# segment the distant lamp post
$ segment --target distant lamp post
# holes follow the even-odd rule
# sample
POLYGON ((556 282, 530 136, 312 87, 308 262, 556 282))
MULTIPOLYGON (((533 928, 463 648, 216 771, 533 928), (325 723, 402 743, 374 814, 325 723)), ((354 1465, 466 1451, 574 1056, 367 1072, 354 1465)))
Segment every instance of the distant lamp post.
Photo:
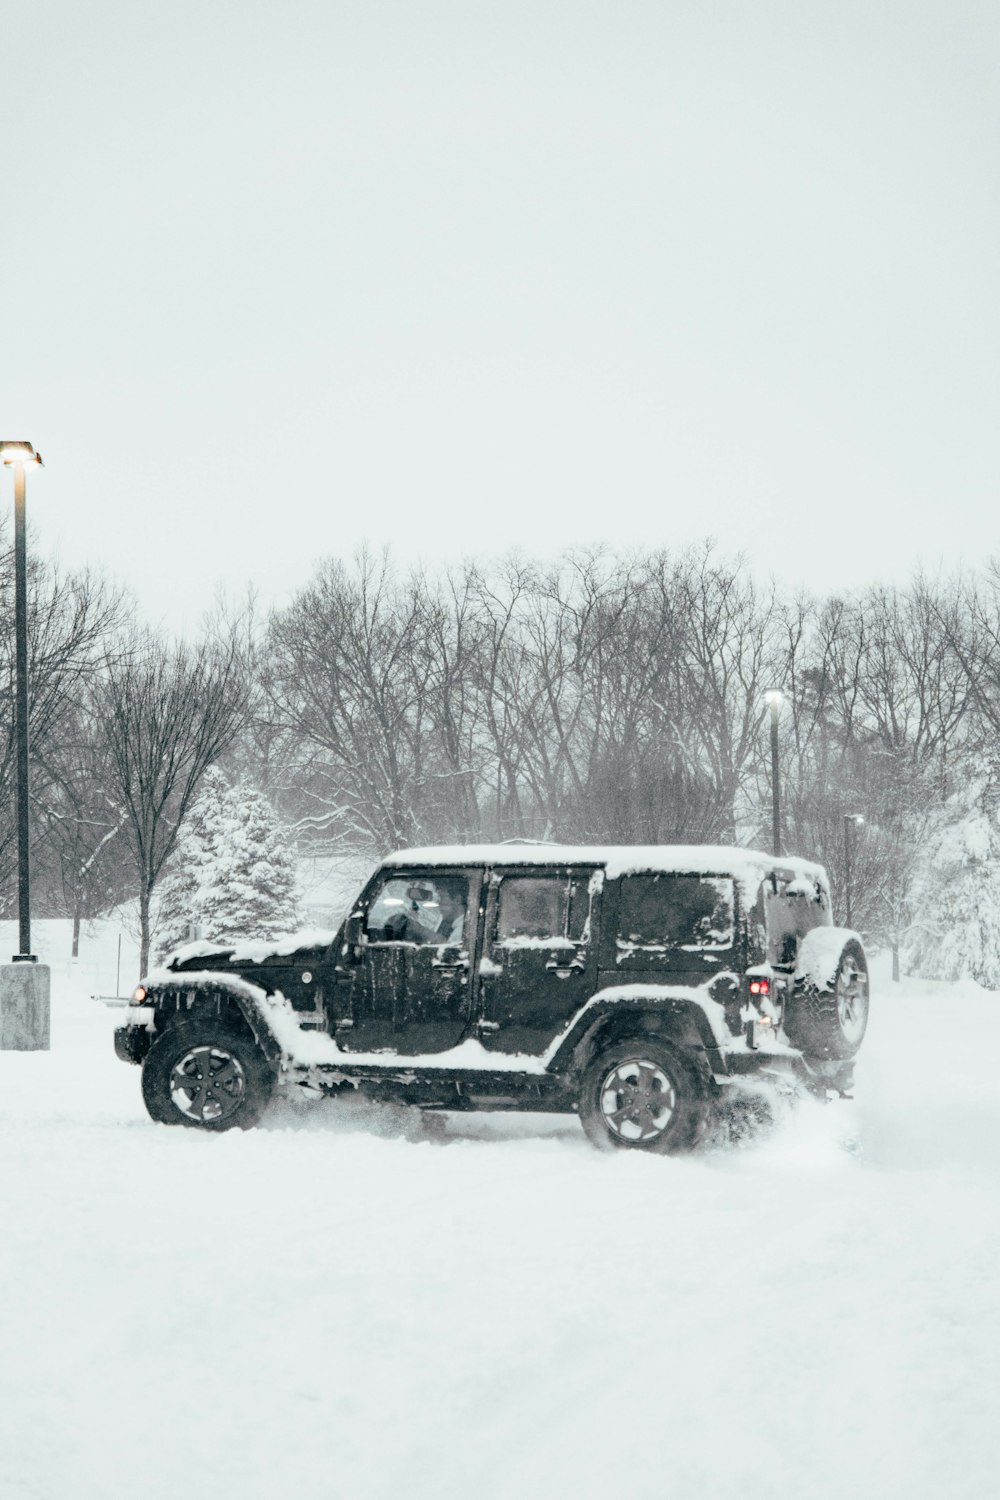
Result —
POLYGON ((846 925, 849 929, 853 926, 852 915, 852 865, 854 831, 864 823, 864 816, 857 814, 844 815, 845 884, 846 925))
POLYGON ((16 686, 15 729, 16 741, 19 952, 13 958, 13 962, 36 962, 31 950, 30 915, 28 708, 25 484, 25 469, 42 465, 41 457, 29 442, 0 440, 0 458, 5 466, 13 468, 15 507, 15 608, 16 686))
POLYGON ((778 713, 784 696, 779 690, 772 690, 765 695, 770 711, 771 771, 772 807, 772 830, 773 854, 778 857, 782 853, 781 844, 780 815, 780 795, 778 749, 778 713))

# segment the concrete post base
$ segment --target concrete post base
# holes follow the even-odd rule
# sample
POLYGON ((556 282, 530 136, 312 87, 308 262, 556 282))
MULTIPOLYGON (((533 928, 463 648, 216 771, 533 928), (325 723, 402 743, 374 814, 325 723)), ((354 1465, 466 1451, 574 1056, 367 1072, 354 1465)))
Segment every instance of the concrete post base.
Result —
POLYGON ((50 1046, 50 967, 37 963, 0 963, 0 1050, 48 1050, 50 1046))

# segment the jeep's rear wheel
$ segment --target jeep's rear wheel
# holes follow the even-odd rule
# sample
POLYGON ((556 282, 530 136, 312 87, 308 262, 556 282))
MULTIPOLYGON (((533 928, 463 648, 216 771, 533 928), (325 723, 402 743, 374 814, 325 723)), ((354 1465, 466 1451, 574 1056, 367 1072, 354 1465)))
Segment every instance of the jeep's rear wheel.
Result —
POLYGON ((249 1128, 257 1123, 272 1096, 274 1074, 253 1038, 236 1034, 224 1026, 206 1019, 173 1025, 153 1043, 142 1067, 142 1092, 148 1113, 156 1122, 220 1132, 232 1128, 249 1128))
POLYGON ((586 1069, 581 1082, 579 1110, 582 1125, 590 1141, 601 1150, 632 1149, 658 1154, 670 1154, 692 1148, 702 1131, 707 1113, 707 1090, 696 1068, 667 1044, 636 1037, 611 1044, 596 1055, 586 1069))
POLYGON ((845 943, 832 976, 824 986, 812 981, 799 982, 789 999, 783 1025, 790 1042, 808 1058, 820 1060, 850 1060, 857 1054, 866 1031, 869 1012, 869 980, 867 964, 862 946, 853 938, 845 943))

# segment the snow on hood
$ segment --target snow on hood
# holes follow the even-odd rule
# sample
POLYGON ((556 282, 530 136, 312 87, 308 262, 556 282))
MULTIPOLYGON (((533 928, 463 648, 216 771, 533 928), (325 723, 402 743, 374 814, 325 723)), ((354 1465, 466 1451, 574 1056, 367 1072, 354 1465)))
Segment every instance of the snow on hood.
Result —
POLYGON ((200 958, 227 955, 231 952, 231 945, 215 943, 210 941, 196 940, 183 945, 173 950, 164 957, 162 967, 166 970, 200 958))
POLYGON ((181 946, 165 957, 162 968, 172 969, 194 960, 213 957, 224 957, 230 962, 242 962, 261 963, 272 957, 286 957, 306 949, 326 948, 332 943, 336 934, 331 929, 309 928, 267 940, 252 940, 223 943, 196 941, 181 946))
POLYGON ((269 940, 250 940, 237 944, 232 951, 232 961, 260 963, 271 957, 285 957, 305 949, 328 948, 336 935, 332 929, 310 928, 269 940))

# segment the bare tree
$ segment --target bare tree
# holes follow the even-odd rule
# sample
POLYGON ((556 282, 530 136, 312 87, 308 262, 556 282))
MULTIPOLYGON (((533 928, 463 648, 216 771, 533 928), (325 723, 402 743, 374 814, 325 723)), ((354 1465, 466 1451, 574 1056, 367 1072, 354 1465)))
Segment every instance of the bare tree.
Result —
POLYGON ((270 622, 260 672, 266 696, 258 733, 297 807, 298 826, 374 852, 405 842, 485 836, 630 841, 765 840, 771 775, 764 692, 780 685, 788 698, 780 741, 787 848, 823 858, 843 893, 844 814, 861 812, 867 820, 856 851, 854 907, 868 927, 896 945, 904 923, 925 808, 940 804, 962 755, 1000 724, 1000 569, 965 591, 917 577, 910 586, 788 602, 709 544, 685 553, 578 551, 549 566, 515 555, 495 564, 398 578, 387 557, 321 565, 312 584, 270 622))
POLYGON ((476 588, 480 628, 476 670, 482 714, 481 731, 486 743, 492 826, 498 837, 525 837, 544 831, 535 824, 535 810, 527 797, 525 763, 528 752, 523 731, 524 720, 535 711, 535 693, 520 632, 521 616, 534 584, 534 569, 515 556, 505 560, 493 574, 484 571, 477 573, 476 588))
POLYGON ((101 720, 93 711, 92 698, 61 718, 59 736, 35 753, 44 774, 44 795, 35 799, 35 831, 41 857, 36 879, 50 914, 59 913, 72 919, 72 957, 78 957, 81 921, 98 916, 127 899, 135 883, 123 835, 125 819, 109 784, 109 757, 101 720))
MULTIPOLYGON (((126 615, 126 604, 121 593, 97 575, 85 571, 64 575, 36 556, 29 564, 28 593, 28 650, 33 856, 36 860, 35 886, 44 891, 49 874, 49 832, 54 811, 65 790, 67 767, 58 763, 74 733, 109 639, 126 615)), ((13 698, 14 688, 13 569, 9 551, 0 553, 0 732, 0 878, 6 888, 13 865, 15 831, 12 813, 15 758, 13 698)))
POLYGON ((234 637, 193 647, 181 644, 171 648, 149 631, 136 632, 123 654, 106 657, 104 674, 94 697, 107 744, 110 780, 130 847, 138 884, 141 970, 148 968, 151 934, 150 914, 152 894, 176 842, 177 834, 205 771, 230 746, 245 725, 248 711, 248 690, 238 642, 234 637))
POLYGON ((286 768, 298 794, 297 829, 327 842, 375 851, 441 836, 468 837, 479 825, 482 770, 476 661, 482 634, 472 570, 431 580, 420 574, 398 577, 387 556, 360 555, 351 568, 333 560, 321 564, 312 583, 270 621, 264 648, 262 719, 281 730, 286 768))
POLYGON ((786 725, 792 748, 786 758, 788 827, 796 849, 821 857, 831 874, 840 903, 843 899, 846 856, 844 816, 861 813, 866 821, 855 842, 853 900, 855 920, 891 946, 897 974, 900 945, 910 920, 911 896, 931 813, 947 794, 950 763, 964 752, 970 720, 970 683, 949 640, 947 622, 963 616, 953 584, 933 583, 919 576, 910 586, 898 590, 878 586, 813 605, 803 601, 785 613, 790 712, 786 725))
POLYGON ((685 646, 676 691, 682 733, 691 763, 708 781, 714 793, 715 813, 712 837, 736 842, 739 827, 752 812, 757 801, 755 777, 759 764, 764 693, 780 683, 783 664, 782 621, 773 585, 760 589, 741 559, 731 564, 717 558, 713 546, 707 545, 688 560, 675 582, 673 605, 685 622, 685 646))

